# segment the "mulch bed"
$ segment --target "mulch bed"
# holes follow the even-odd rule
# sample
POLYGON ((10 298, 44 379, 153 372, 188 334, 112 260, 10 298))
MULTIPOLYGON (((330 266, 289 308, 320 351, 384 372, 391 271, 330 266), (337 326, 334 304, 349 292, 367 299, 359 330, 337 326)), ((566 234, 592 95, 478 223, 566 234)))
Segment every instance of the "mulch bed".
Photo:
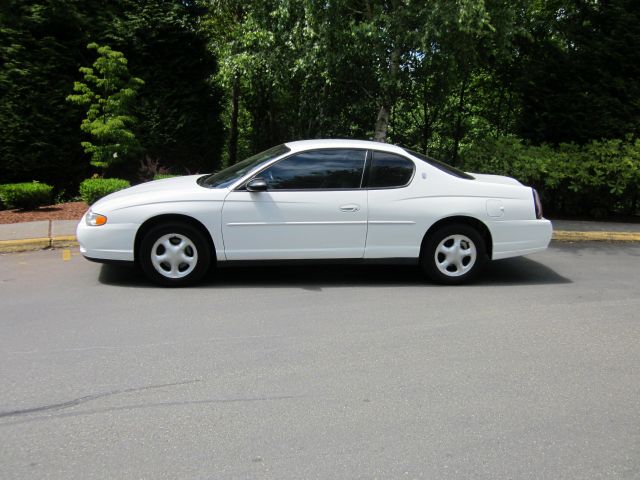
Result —
POLYGON ((79 220, 88 208, 86 202, 69 202, 60 204, 40 207, 34 210, 0 210, 0 224, 18 223, 25 222, 47 220, 79 220))

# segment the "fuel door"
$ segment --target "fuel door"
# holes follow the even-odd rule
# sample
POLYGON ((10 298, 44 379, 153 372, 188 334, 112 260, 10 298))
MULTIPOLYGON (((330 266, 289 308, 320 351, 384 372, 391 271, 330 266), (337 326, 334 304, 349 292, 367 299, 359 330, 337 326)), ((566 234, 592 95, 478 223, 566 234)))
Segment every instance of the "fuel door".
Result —
POLYGON ((504 216, 504 206, 501 200, 489 199, 486 204, 487 211, 488 217, 498 218, 504 216))

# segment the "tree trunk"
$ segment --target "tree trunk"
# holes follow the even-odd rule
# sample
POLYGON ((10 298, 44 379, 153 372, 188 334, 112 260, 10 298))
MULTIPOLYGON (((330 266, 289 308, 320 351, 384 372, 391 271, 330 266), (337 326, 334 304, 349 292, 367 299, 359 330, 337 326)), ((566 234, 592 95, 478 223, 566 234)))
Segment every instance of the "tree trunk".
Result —
POLYGON ((231 119, 229 141, 228 151, 229 157, 229 165, 234 165, 237 161, 238 131, 238 114, 240 91, 240 86, 239 77, 235 75, 232 86, 232 104, 231 119))
POLYGON ((498 101, 497 107, 495 127, 496 127, 496 137, 500 137, 502 132, 503 122, 502 119, 503 115, 502 110, 503 112, 503 106, 505 93, 505 89, 504 85, 500 85, 498 101))
MULTIPOLYGON (((238 160, 237 156, 239 132, 238 125, 240 89, 240 75, 235 71, 232 83, 231 113, 228 152, 228 166, 236 164, 238 160)), ((245 20, 245 12, 243 2, 238 2, 232 10, 233 19, 237 25, 242 25, 245 20)), ((232 48, 232 54, 238 54, 237 45, 232 48)))
POLYGON ((400 60, 400 50, 397 46, 392 50, 387 81, 383 88, 383 92, 381 96, 381 103, 376 122, 374 133, 374 141, 385 142, 389 125, 390 115, 391 110, 396 98, 397 82, 400 60))
POLYGON ((462 82, 460 89, 459 96, 459 100, 456 123, 454 135, 454 146, 452 154, 452 164, 455 166, 458 162, 459 145, 462 135, 462 121, 464 112, 465 104, 465 95, 467 83, 467 78, 465 77, 462 82))
POLYGON ((422 91, 423 97, 423 101, 422 105, 423 113, 423 119, 421 131, 421 145, 422 153, 428 154, 428 147, 430 139, 432 134, 431 129, 431 122, 429 108, 429 101, 428 90, 425 84, 422 91))
POLYGON ((373 140, 379 142, 384 142, 386 138, 389 121, 389 108, 385 105, 381 105, 377 118, 375 128, 373 140))

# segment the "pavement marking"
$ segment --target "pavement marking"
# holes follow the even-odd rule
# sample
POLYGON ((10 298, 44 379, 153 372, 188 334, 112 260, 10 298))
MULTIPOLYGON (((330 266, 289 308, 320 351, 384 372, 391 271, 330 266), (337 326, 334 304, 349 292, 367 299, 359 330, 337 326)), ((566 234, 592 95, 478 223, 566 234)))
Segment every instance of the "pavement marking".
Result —
POLYGON ((65 261, 69 261, 71 258, 71 250, 67 249, 64 249, 62 252, 62 260, 65 261))

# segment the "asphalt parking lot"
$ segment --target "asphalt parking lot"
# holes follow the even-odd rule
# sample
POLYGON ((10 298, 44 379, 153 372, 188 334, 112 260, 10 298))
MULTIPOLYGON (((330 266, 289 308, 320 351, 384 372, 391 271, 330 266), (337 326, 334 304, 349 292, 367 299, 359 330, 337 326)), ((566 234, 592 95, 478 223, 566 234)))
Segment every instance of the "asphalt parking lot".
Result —
POLYGON ((640 243, 556 243, 545 253, 493 263, 477 284, 460 287, 442 287, 427 283, 416 269, 408 267, 286 267, 224 269, 194 289, 162 289, 151 285, 137 271, 91 263, 65 249, 0 255, 0 479, 172 478, 292 478, 559 479, 640 478, 640 243))

